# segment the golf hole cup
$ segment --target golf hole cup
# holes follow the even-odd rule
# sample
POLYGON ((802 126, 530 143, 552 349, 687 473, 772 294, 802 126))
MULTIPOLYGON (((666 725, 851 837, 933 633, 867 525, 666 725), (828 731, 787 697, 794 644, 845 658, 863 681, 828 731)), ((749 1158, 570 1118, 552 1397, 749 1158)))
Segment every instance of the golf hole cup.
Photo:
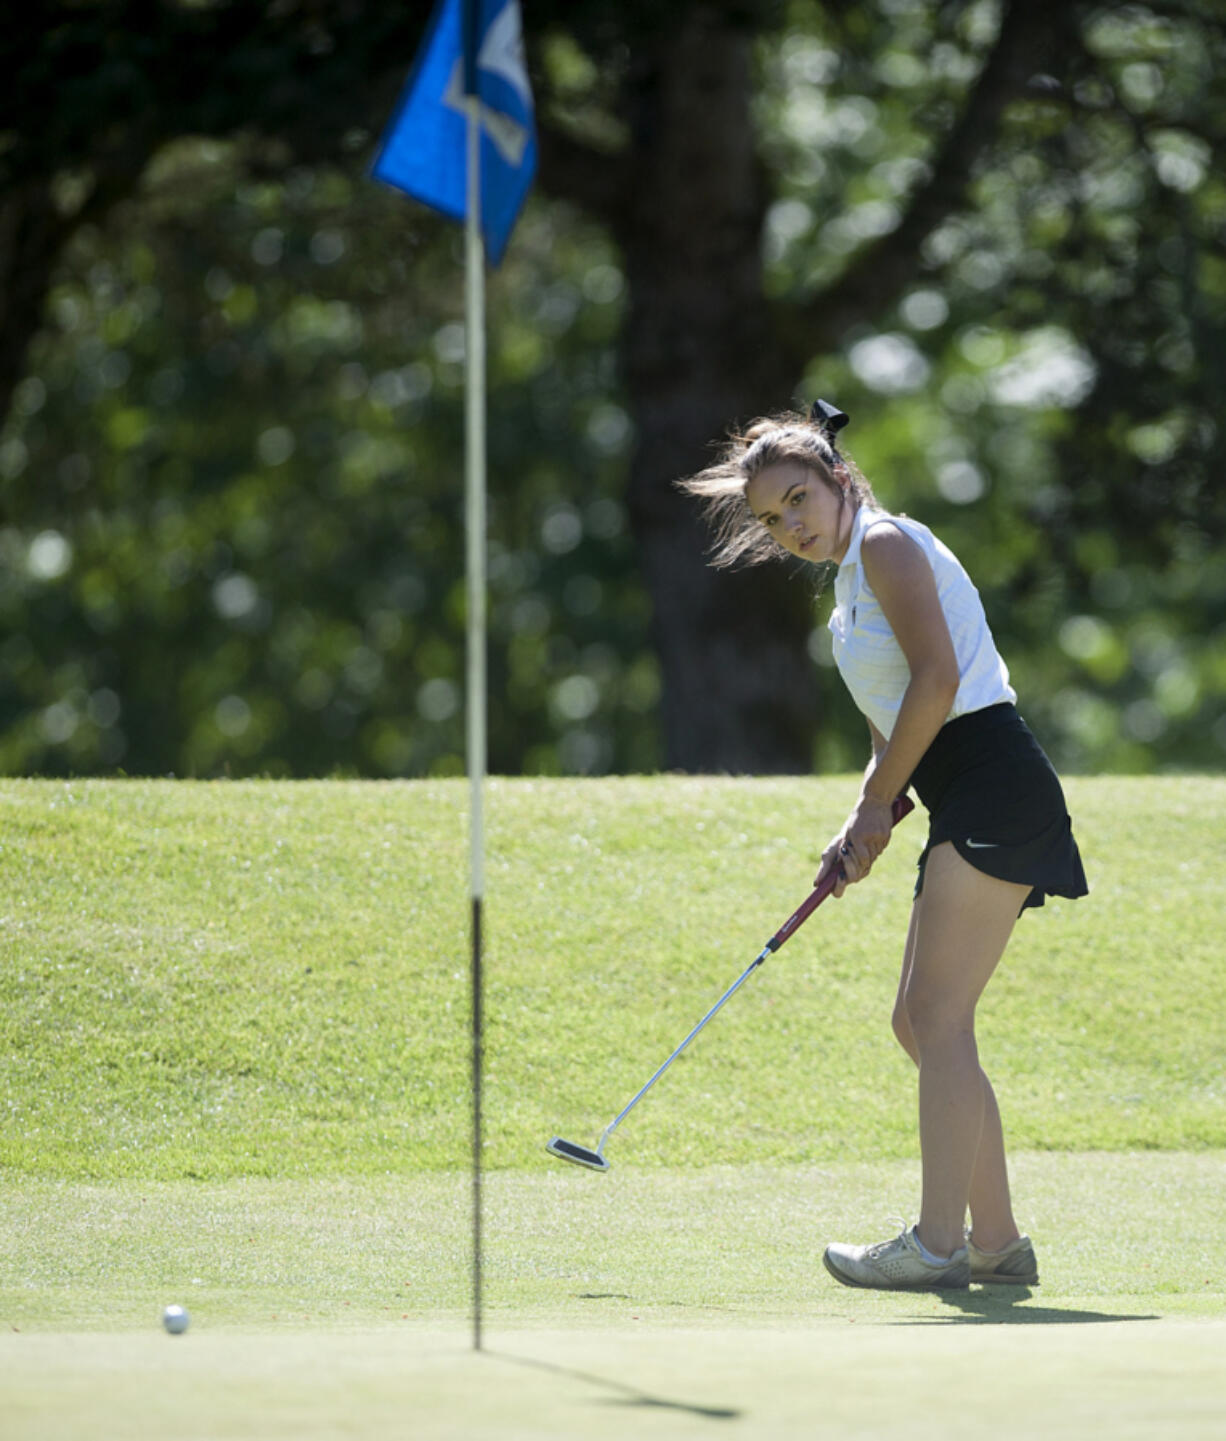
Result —
POLYGON ((185 1308, 180 1305, 169 1305, 164 1308, 162 1319, 162 1323, 166 1331, 173 1335, 181 1334, 187 1330, 190 1318, 185 1308))

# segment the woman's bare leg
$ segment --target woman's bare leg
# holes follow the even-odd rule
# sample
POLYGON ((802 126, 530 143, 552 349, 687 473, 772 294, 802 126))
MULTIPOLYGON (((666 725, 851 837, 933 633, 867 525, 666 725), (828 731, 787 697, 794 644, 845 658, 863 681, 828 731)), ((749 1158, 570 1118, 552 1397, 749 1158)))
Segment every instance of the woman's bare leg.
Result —
POLYGON ((973 1238, 981 1249, 989 1252, 1002 1250, 1021 1234, 1013 1215, 1001 1118, 994 1091, 987 1076, 983 1074, 985 1108, 983 1125, 969 1199, 973 1238))
POLYGON ((989 1250, 1000 1249, 1019 1234, 1012 1214, 999 1110, 992 1089, 980 1067, 974 1036, 974 1007, 1002 955, 1028 887, 989 878, 964 861, 951 844, 937 845, 927 860, 924 889, 913 909, 894 1019, 894 1032, 920 1069, 920 1133, 924 1178, 919 1233, 926 1248, 943 1257, 961 1245, 966 1209, 970 1203, 977 1245, 989 1250))
MULTIPOLYGON (((989 1078, 980 1070, 984 1092, 984 1117, 971 1185, 969 1204, 976 1242, 985 1250, 1001 1250, 1020 1234, 1012 1212, 1009 1178, 999 1108, 989 1078)), ((904 1001, 905 989, 910 972, 921 896, 913 908, 892 1023, 899 1043, 918 1067, 919 1052, 911 1031, 904 1001)))

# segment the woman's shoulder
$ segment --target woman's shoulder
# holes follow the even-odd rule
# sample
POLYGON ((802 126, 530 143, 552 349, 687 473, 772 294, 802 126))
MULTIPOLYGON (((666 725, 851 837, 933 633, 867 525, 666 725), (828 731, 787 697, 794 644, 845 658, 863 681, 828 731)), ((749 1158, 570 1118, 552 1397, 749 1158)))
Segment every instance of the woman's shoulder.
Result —
POLYGON ((919 544, 922 549, 927 550, 932 537, 928 528, 909 517, 882 511, 873 511, 864 516, 861 528, 861 549, 880 552, 897 549, 902 545, 919 544))
POLYGON ((859 584, 864 585, 866 571, 890 565, 899 557, 906 557, 921 552, 932 562, 933 537, 926 527, 904 515, 892 513, 876 507, 861 507, 856 515, 849 547, 840 565, 840 574, 850 578, 854 573, 860 576, 859 584))
POLYGON ((875 596, 880 596, 884 590, 897 594, 926 592, 937 574, 932 535, 926 528, 906 517, 888 514, 880 514, 862 531, 860 560, 861 570, 868 587, 875 596))

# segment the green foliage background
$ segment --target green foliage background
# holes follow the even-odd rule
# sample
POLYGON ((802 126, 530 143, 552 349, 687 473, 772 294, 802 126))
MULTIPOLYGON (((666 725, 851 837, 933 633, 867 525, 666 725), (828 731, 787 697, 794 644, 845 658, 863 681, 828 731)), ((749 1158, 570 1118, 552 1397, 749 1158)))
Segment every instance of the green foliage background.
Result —
MULTIPOLYGON (((83 234, 51 303, 61 334, 44 338, 6 443, 10 493, 30 523, 4 530, 8 726, 0 750, 4 768, 79 771, 118 765, 148 772, 446 773, 462 769, 463 602, 463 297, 456 238, 358 174, 295 172, 282 184, 241 182, 226 148, 190 141, 164 157, 146 206, 129 208, 117 235, 83 234)), ((617 404, 611 352, 622 280, 606 241, 547 208, 520 227, 516 263, 496 287, 491 397, 491 765, 497 770, 650 768, 656 682, 618 487, 629 423, 617 404), (599 709, 600 734, 574 728, 599 709)))
MULTIPOLYGON (((288 165, 274 145, 186 138, 162 149, 133 198, 73 239, 59 264, 47 319, 0 439, 0 769, 13 773, 445 776, 463 769, 462 268, 458 233, 367 178, 373 136, 354 132, 347 165, 288 165)), ((1220 768, 1226 747, 1226 531, 1220 401, 1226 370, 1226 184, 1211 147, 1222 126, 1220 26, 1131 5, 1099 11, 1082 29, 1087 75, 1071 97, 1036 86, 972 181, 969 206, 924 241, 925 279, 891 312, 814 357, 803 391, 833 396, 854 416, 850 448, 888 506, 918 514, 955 548, 979 584, 1028 717, 1064 769, 1220 768)), ((648 771, 659 765, 658 670, 623 497, 636 432, 620 381, 618 339, 626 301, 626 256, 572 205, 536 195, 490 288, 491 768, 508 773, 648 771)), ((982 54, 995 9, 966 5, 948 40, 934 45, 931 7, 896 0, 886 7, 790 5, 788 29, 758 42, 759 142, 775 200, 763 239, 769 301, 785 305, 836 281, 842 266, 890 227, 982 54)), ((619 134, 583 48, 556 26, 540 49, 556 105, 612 147, 619 134)), ((828 770, 856 763, 863 727, 832 676, 814 763, 828 770)), ((822 605, 814 613, 813 658, 828 666, 822 605)), ((80 178, 68 169, 56 180, 68 209, 80 178)))

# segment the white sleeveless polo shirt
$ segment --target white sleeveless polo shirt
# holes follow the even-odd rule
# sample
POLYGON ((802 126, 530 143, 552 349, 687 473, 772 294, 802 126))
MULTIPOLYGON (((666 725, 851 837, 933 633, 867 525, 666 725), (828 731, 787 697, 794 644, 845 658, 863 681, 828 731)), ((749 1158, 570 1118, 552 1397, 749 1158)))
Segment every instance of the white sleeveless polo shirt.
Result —
POLYGON ((828 624, 833 637, 833 656, 842 678, 858 708, 887 739, 891 735, 910 677, 909 665, 866 578, 860 557, 863 534, 874 521, 889 520, 921 548, 930 564, 957 660, 960 683, 947 720, 1002 702, 1016 702, 1007 667, 995 647, 978 591, 956 556, 922 524, 910 519, 861 506, 856 514, 847 551, 835 578, 835 605, 828 624))

